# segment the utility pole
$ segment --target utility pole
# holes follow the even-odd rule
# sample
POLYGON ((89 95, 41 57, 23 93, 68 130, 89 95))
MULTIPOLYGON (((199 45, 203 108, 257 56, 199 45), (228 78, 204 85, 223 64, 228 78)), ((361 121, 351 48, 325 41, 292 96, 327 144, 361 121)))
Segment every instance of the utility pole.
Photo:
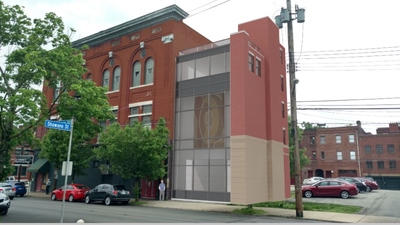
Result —
MULTIPOLYGON (((300 162, 299 145, 298 135, 297 118, 297 109, 296 90, 296 86, 299 81, 295 75, 294 48, 292 16, 291 7, 291 0, 287 0, 287 9, 282 8, 280 15, 275 17, 275 21, 278 27, 283 28, 282 23, 287 23, 288 31, 289 65, 290 92, 291 122, 291 126, 292 128, 290 132, 293 137, 294 141, 294 151, 295 191, 296 213, 296 217, 303 217, 302 191, 301 174, 300 162)), ((297 15, 297 23, 304 23, 304 9, 299 9, 296 4, 296 13, 292 13, 297 15)))

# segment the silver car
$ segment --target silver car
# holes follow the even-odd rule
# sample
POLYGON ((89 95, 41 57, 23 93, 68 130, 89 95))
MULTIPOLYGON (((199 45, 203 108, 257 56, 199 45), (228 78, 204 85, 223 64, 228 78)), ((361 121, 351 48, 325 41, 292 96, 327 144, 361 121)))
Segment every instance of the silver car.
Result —
POLYGON ((7 183, 0 183, 0 193, 6 194, 11 200, 16 196, 16 190, 11 184, 7 183))
POLYGON ((9 197, 6 195, 2 193, 0 193, 0 215, 6 215, 11 205, 10 197, 9 197))

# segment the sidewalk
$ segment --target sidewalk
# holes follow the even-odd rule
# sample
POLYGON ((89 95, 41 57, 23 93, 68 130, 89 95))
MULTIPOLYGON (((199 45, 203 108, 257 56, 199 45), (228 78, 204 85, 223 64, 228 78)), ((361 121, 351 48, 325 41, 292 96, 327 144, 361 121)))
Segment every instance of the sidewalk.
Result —
MULTIPOLYGON (((303 219, 317 220, 331 222, 354 223, 400 223, 400 217, 395 217, 375 216, 355 214, 335 213, 329 212, 303 211, 303 219)), ((161 202, 154 200, 140 200, 148 203, 142 206, 149 207, 170 208, 175 209, 179 209, 201 211, 222 212, 229 213, 236 209, 243 208, 243 206, 235 206, 218 203, 199 202, 178 200, 170 200, 161 202)), ((273 208, 253 207, 255 208, 264 210, 268 216, 275 216, 289 218, 295 218, 295 210, 281 209, 277 208, 273 208)), ((48 198, 50 201, 50 195, 40 192, 31 192, 27 193, 26 197, 33 197, 48 198)))

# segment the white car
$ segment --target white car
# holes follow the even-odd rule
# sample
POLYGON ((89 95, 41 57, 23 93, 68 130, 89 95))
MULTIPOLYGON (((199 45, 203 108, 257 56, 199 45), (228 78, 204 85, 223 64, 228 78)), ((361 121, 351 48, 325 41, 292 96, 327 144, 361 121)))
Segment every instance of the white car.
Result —
POLYGON ((11 201, 9 196, 2 193, 0 193, 0 215, 6 215, 11 205, 11 201))
POLYGON ((11 200, 16 196, 16 190, 11 184, 7 183, 0 183, 0 193, 7 194, 5 195, 9 196, 11 200))
POLYGON ((320 181, 324 179, 323 177, 309 177, 311 178, 307 178, 303 180, 303 185, 310 185, 316 182, 320 181))

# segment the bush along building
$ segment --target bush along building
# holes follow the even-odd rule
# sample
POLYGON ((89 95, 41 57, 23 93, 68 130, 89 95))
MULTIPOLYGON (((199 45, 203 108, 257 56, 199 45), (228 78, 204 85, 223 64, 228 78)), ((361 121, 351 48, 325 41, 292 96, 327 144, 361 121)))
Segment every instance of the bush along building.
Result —
MULTIPOLYGON (((189 15, 175 4, 167 7, 73 42, 74 46, 78 48, 84 45, 90 46, 84 53, 85 65, 89 71, 82 78, 91 80, 98 85, 108 88, 107 96, 119 123, 124 126, 137 120, 152 128, 160 117, 165 117, 170 134, 171 151, 168 160, 168 173, 164 179, 167 189, 166 198, 228 202, 239 204, 250 204, 258 202, 282 200, 290 196, 288 135, 287 128, 286 67, 284 47, 279 43, 279 29, 269 17, 252 20, 238 25, 238 31, 230 34, 228 39, 212 42, 182 22, 189 15)), ((86 175, 75 179, 75 183, 83 183, 92 188, 101 182, 123 183, 130 187, 132 183, 113 174, 107 162, 95 161, 87 168, 86 175)), ((141 180, 141 198, 156 198, 159 180, 141 180)), ((53 93, 46 93, 48 100, 52 99, 53 93)))
POLYGON ((390 123, 388 127, 382 128, 378 128, 375 135, 364 131, 361 126, 361 122, 357 120, 357 126, 351 126, 326 128, 320 127, 313 129, 305 129, 303 135, 301 142, 301 147, 307 149, 306 154, 310 159, 311 163, 303 168, 302 175, 304 179, 309 177, 318 176, 327 178, 332 177, 344 177, 342 176, 354 177, 365 176, 374 178, 382 189, 400 190, 400 170, 397 165, 400 155, 400 131, 398 123, 390 123))

